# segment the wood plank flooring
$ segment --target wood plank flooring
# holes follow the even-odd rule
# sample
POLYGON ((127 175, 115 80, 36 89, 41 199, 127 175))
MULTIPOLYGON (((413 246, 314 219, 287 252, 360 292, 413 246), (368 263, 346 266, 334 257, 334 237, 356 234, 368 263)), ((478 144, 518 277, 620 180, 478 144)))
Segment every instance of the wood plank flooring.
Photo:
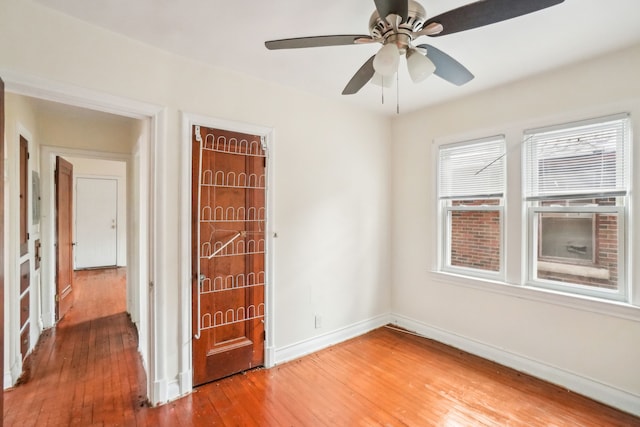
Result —
POLYGON ((154 409, 145 404, 145 376, 136 347, 136 333, 125 312, 124 298, 124 269, 79 272, 76 283, 76 304, 56 328, 46 331, 30 360, 30 369, 24 383, 5 393, 4 426, 211 426, 525 426, 640 426, 640 419, 536 379, 438 343, 387 328, 383 328, 303 358, 268 370, 258 369, 199 387, 190 395, 154 409))

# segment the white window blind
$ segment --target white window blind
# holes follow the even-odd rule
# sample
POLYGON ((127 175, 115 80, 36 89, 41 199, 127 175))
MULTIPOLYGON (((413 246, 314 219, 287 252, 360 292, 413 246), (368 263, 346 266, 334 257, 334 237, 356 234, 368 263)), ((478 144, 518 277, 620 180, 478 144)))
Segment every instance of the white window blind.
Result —
POLYGON ((560 198, 593 197, 609 197, 625 195, 628 189, 629 176, 630 138, 629 119, 627 114, 613 116, 548 128, 530 130, 525 132, 525 197, 529 200, 560 198))
POLYGON ((439 199, 485 198, 503 197, 505 182, 505 148, 504 135, 462 143, 441 146, 439 150, 439 199))

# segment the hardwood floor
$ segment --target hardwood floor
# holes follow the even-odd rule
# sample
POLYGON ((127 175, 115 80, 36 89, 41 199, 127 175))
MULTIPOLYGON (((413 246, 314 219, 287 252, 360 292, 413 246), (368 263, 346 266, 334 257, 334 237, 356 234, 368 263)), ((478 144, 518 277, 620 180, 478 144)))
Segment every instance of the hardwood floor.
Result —
POLYGON ((31 358, 31 368, 24 383, 5 393, 4 422, 6 426, 210 426, 555 426, 640 426, 640 419, 541 381, 438 343, 387 328, 382 328, 360 337, 275 368, 255 370, 200 387, 188 396, 157 408, 147 407, 143 392, 146 379, 136 347, 136 333, 124 310, 124 269, 81 272, 76 283, 76 304, 55 329, 46 331, 31 358))

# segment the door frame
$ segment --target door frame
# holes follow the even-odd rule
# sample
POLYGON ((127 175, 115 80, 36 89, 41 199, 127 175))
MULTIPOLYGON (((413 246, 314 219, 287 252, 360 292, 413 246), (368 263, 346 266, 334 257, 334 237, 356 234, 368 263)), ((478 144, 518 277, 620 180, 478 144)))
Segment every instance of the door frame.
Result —
MULTIPOLYGON (((55 206, 55 183, 53 179, 57 156, 65 158, 87 158, 104 160, 119 161, 126 163, 127 171, 132 169, 132 156, 128 154, 111 153, 98 151, 76 149, 53 146, 40 145, 41 198, 41 210, 42 214, 41 223, 42 261, 42 287, 41 291, 42 305, 42 319, 45 329, 56 325, 55 293, 56 272, 55 263, 55 248, 56 234, 55 219, 56 215, 55 206)), ((135 319, 138 312, 138 307, 130 307, 130 287, 127 283, 127 311, 131 312, 132 318, 135 319)), ((74 201, 73 213, 75 222, 75 175, 73 183, 74 189, 72 197, 74 201)))
POLYGON ((265 320, 266 336, 264 348, 264 366, 269 368, 275 365, 274 290, 273 282, 274 272, 274 238, 276 234, 273 229, 274 219, 274 178, 273 174, 274 158, 274 129, 267 126, 257 125, 182 112, 182 122, 181 177, 180 187, 181 199, 180 226, 180 299, 181 315, 180 330, 182 347, 180 353, 181 389, 193 390, 192 342, 193 338, 192 323, 192 257, 191 239, 192 231, 191 223, 192 215, 191 185, 192 179, 192 126, 198 125, 218 129, 261 136, 265 140, 267 149, 266 166, 266 178, 265 219, 266 239, 265 270, 265 320))
MULTIPOLYGON (((5 211, 4 194, 4 182, 0 188, 0 242, 2 242, 0 249, 0 340, 0 365, 4 370, 5 320, 4 299, 5 277, 5 258, 4 243, 5 239, 4 226, 5 211)), ((0 135, 5 135, 5 112, 4 81, 0 77, 0 135)), ((5 176, 4 164, 5 138, 0 139, 0 158, 3 159, 0 165, 0 176, 5 176)), ((0 413, 4 413, 3 395, 4 385, 2 384, 0 388, 0 413)), ((3 425, 2 419, 0 419, 0 427, 3 425)), ((3 374, 0 378, 4 378, 3 374)))
MULTIPOLYGON (((159 276, 157 262, 158 252, 154 247, 155 238, 161 231, 157 217, 162 215, 158 200, 158 187, 155 183, 162 179, 161 173, 154 166, 163 162, 165 156, 160 148, 166 145, 166 132, 167 112, 166 107, 119 97, 69 84, 61 83, 6 69, 0 69, 5 85, 5 92, 128 117, 145 121, 145 128, 136 153, 131 154, 127 167, 130 174, 132 162, 136 162, 140 172, 138 186, 140 193, 149 195, 139 199, 139 215, 148 218, 147 227, 141 227, 135 237, 139 242, 139 256, 134 259, 132 253, 128 251, 128 264, 137 263, 139 267, 139 283, 137 307, 140 316, 139 335, 139 348, 147 376, 147 395, 152 404, 166 402, 171 396, 167 395, 166 379, 162 367, 162 352, 159 348, 162 332, 158 330, 156 317, 163 312, 164 307, 156 308, 162 302, 159 295, 164 284, 154 283, 159 276)), ((50 146, 51 153, 46 153, 41 145, 41 188, 48 191, 41 191, 42 201, 41 235, 42 243, 42 291, 49 289, 49 301, 45 301, 43 292, 43 313, 45 303, 51 308, 55 302, 51 294, 56 281, 51 282, 51 272, 55 267, 55 258, 52 254, 53 236, 51 203, 45 205, 45 197, 50 197, 51 184, 44 183, 45 173, 43 167, 51 165, 49 156, 55 152, 64 155, 72 150, 50 146)), ((47 317, 42 319, 45 327, 53 326, 55 310, 50 308, 47 317)), ((84 157, 82 153, 92 153, 108 156, 113 153, 74 151, 74 156, 84 157)), ((133 223, 128 220, 128 227, 133 223)))

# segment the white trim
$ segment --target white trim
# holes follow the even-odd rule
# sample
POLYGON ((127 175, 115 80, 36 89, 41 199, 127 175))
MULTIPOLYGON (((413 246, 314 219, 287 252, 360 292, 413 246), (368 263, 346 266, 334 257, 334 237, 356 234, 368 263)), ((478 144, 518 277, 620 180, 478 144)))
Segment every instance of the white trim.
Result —
MULTIPOLYGON (((621 206, 569 207, 553 207, 525 206, 527 223, 524 227, 527 231, 527 247, 522 249, 527 255, 526 264, 527 268, 526 285, 532 287, 546 288, 567 294, 597 298, 601 300, 608 300, 626 303, 628 296, 628 290, 631 286, 628 282, 627 268, 630 258, 626 258, 628 242, 625 225, 628 221, 625 214, 625 207, 621 206), (575 284, 560 281, 537 278, 539 266, 552 267, 543 271, 559 272, 558 263, 554 269, 549 262, 539 261, 538 257, 540 240, 538 237, 539 227, 538 215, 543 212, 562 213, 566 212, 579 213, 617 213, 618 229, 618 289, 599 288, 594 286, 575 284)), ((580 267, 574 269, 567 274, 579 274, 580 267)), ((596 268, 589 274, 582 274, 586 276, 596 277, 596 268)), ((587 267, 581 267, 584 271, 587 267)))
POLYGON ((132 118, 141 119, 152 117, 159 113, 162 108, 156 105, 123 98, 73 85, 53 81, 35 76, 13 71, 13 70, 0 67, 0 73, 5 83, 5 92, 9 92, 78 107, 109 113, 132 118))
MULTIPOLYGON (((20 137, 26 138, 28 144, 27 149, 31 157, 27 162, 27 188, 28 192, 27 215, 27 226, 29 234, 27 254, 21 255, 20 250, 20 203, 8 203, 5 207, 5 233, 6 246, 5 265, 6 271, 4 296, 5 310, 5 327, 8 332, 4 339, 5 362, 9 367, 8 377, 9 383, 4 382, 6 387, 13 386, 21 375, 23 356, 21 352, 21 333, 20 300, 24 293, 29 292, 29 303, 31 309, 34 298, 38 298, 38 293, 34 286, 35 277, 31 272, 34 268, 32 247, 35 236, 32 229, 31 210, 32 201, 31 174, 33 170, 37 170, 34 166, 36 159, 33 148, 35 142, 31 131, 21 121, 16 121, 13 135, 4 135, 6 144, 5 151, 5 173, 8 180, 3 183, 5 190, 5 201, 12 200, 17 200, 20 192, 20 137), (25 292, 20 291, 21 264, 29 261, 30 275, 30 281, 25 292)), ((35 345, 34 336, 37 331, 30 327, 28 354, 35 345)), ((36 313, 31 312, 27 323, 31 325, 36 313)))
POLYGON ((398 314, 392 314, 393 323, 408 330, 413 331, 420 335, 498 363, 555 384, 559 385, 593 399, 627 412, 640 416, 640 396, 625 391, 566 370, 555 367, 533 359, 520 355, 465 337, 440 329, 398 314))
POLYGON ((271 129, 264 139, 267 145, 266 156, 266 180, 267 190, 266 199, 266 222, 265 226, 267 234, 265 267, 266 269, 266 282, 268 285, 265 290, 266 294, 265 299, 266 306, 265 319, 265 367, 270 368, 275 365, 275 298, 276 292, 275 279, 275 265, 276 253, 274 239, 277 238, 277 233, 274 229, 275 219, 275 194, 276 189, 275 184, 275 130, 271 129))
POLYGON ((22 366, 23 368, 22 358, 20 357, 20 353, 18 353, 18 357, 15 360, 11 365, 10 372, 5 375, 5 388, 14 386, 18 380, 22 373, 22 366), (6 379, 8 374, 9 383, 7 385, 6 379))
POLYGON ((56 156, 61 156, 120 161, 126 163, 128 169, 131 161, 131 156, 126 154, 74 149, 70 148, 40 145, 41 203, 41 232, 42 252, 41 275, 43 322, 46 328, 55 326, 55 237, 54 233, 55 227, 55 189, 54 180, 55 160, 56 156))
POLYGON ((390 323, 392 317, 388 314, 383 314, 372 318, 361 321, 345 327, 288 345, 275 349, 275 364, 279 364, 296 359, 323 349, 359 336, 390 323))
POLYGON ((4 372, 3 379, 3 389, 5 389, 5 390, 13 386, 13 380, 11 372, 4 372))
POLYGON ((168 387, 167 385, 167 381, 163 379, 152 382, 152 390, 154 397, 154 401, 152 401, 152 405, 164 404, 168 401, 167 396, 167 391, 168 387))
MULTIPOLYGON (((267 368, 273 366, 274 318, 273 314, 274 300, 273 270, 274 248, 273 239, 275 235, 273 228, 274 220, 273 216, 274 196, 273 160, 274 130, 270 127, 197 115, 183 111, 181 115, 182 139, 180 185, 181 202, 180 215, 180 246, 179 251, 180 293, 179 314, 180 324, 179 329, 181 346, 179 356, 179 368, 182 375, 193 375, 192 356, 192 294, 191 289, 192 283, 191 260, 191 164, 192 160, 191 143, 191 132, 192 126, 197 125, 243 133, 262 136, 267 146, 266 230, 266 254, 265 267, 266 271, 265 302, 265 325, 266 335, 264 360, 267 368)), ((181 393, 186 394, 193 389, 192 377, 188 380, 181 378, 181 393)))
POLYGON ((178 378, 170 381, 163 379, 155 382, 153 385, 154 396, 156 397, 156 401, 152 402, 152 406, 161 405, 180 398, 185 394, 180 391, 183 386, 182 383, 186 373, 181 373, 178 378))
POLYGON ((165 401, 171 401, 181 397, 180 388, 180 383, 179 379, 174 379, 174 380, 166 382, 166 397, 165 401))
POLYGON ((193 389, 193 374, 191 370, 180 373, 178 378, 179 384, 179 392, 178 390, 180 396, 187 394, 193 389))

